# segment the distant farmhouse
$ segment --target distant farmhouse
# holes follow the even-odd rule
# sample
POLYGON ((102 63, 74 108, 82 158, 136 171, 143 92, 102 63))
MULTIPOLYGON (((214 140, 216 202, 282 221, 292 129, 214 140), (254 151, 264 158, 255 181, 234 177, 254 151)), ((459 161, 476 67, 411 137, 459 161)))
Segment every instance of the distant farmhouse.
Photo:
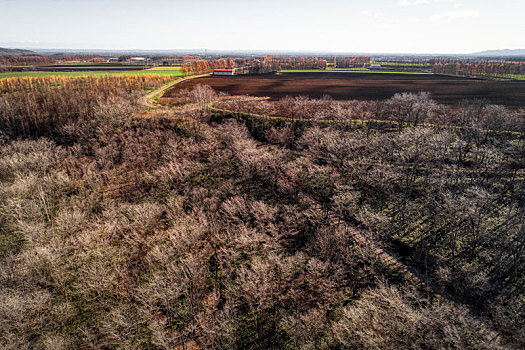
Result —
POLYGON ((214 69, 213 71, 213 75, 227 76, 231 76, 235 75, 244 74, 244 68, 240 67, 242 68, 224 69, 214 69))
POLYGON ((149 60, 149 58, 141 57, 132 57, 129 62, 131 64, 142 65, 146 65, 149 60))
POLYGON ((213 75, 231 76, 235 75, 235 69, 214 69, 213 71, 213 75))

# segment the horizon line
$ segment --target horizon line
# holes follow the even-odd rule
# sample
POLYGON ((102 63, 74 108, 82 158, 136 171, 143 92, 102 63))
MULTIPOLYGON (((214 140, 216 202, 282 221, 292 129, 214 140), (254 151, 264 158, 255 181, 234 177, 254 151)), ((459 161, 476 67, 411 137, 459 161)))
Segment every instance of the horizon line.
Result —
POLYGON ((25 46, 16 46, 7 45, 2 48, 13 49, 47 51, 79 51, 108 52, 112 51, 119 52, 130 52, 134 51, 153 52, 192 52, 201 51, 217 52, 221 53, 228 52, 239 52, 248 53, 252 52, 265 53, 279 52, 288 53, 314 53, 325 54, 348 55, 427 55, 431 56, 442 55, 472 55, 495 52, 512 51, 525 51, 525 49, 489 49, 481 51, 464 53, 458 52, 377 52, 355 51, 324 50, 308 49, 302 49, 298 50, 294 49, 227 49, 193 48, 159 48, 155 49, 149 48, 146 49, 142 48, 73 48, 67 47, 49 48, 25 46))

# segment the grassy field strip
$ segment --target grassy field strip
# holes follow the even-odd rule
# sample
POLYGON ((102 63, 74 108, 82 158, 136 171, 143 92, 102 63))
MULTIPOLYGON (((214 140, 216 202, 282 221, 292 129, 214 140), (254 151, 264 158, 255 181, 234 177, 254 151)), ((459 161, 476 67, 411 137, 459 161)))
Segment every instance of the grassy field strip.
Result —
POLYGON ((429 64, 419 63, 405 62, 407 63, 401 62, 397 62, 379 61, 371 61, 370 64, 379 64, 383 66, 402 66, 413 67, 417 67, 432 66, 429 64))
POLYGON ((371 69, 362 67, 360 68, 328 68, 325 70, 334 71, 371 71, 369 70, 371 69))
POLYGON ((28 77, 47 77, 51 76, 64 77, 81 77, 92 76, 96 77, 113 76, 143 76, 152 75, 163 76, 182 77, 182 72, 179 70, 141 70, 131 71, 127 70, 115 71, 106 71, 102 70, 96 71, 82 71, 69 72, 53 72, 41 71, 19 72, 12 72, 0 73, 0 79, 5 78, 28 77))
POLYGON ((503 81, 512 81, 510 80, 519 81, 525 80, 525 75, 507 74, 487 74, 469 75, 461 74, 439 73, 432 73, 437 75, 453 77, 458 77, 470 79, 488 80, 503 81))
MULTIPOLYGON (((489 74, 488 77, 502 78, 504 79, 519 80, 525 80, 525 75, 513 74, 489 74)), ((479 77, 487 77, 482 75, 480 76, 476 76, 479 77)))
POLYGON ((432 75, 435 73, 427 72, 409 72, 387 71, 382 71, 363 69, 357 70, 359 69, 337 69, 315 70, 281 70, 280 73, 345 73, 368 74, 391 74, 414 75, 432 75))
MULTIPOLYGON (((269 116, 250 113, 227 110, 214 107, 213 104, 221 101, 216 101, 208 103, 208 107, 210 111, 218 113, 223 113, 235 115, 240 115, 248 117, 279 121, 287 121, 298 122, 315 123, 328 124, 332 123, 349 125, 364 126, 368 124, 387 124, 395 126, 399 129, 399 122, 387 120, 365 119, 338 120, 336 119, 302 119, 278 116, 269 116)), ((460 126, 451 126, 427 123, 421 123, 416 126, 443 129, 461 130, 464 128, 460 126)), ((493 134, 503 134, 517 136, 525 135, 525 133, 521 132, 505 130, 499 130, 485 129, 481 132, 493 134)), ((401 126, 402 128, 409 127, 414 127, 413 123, 404 122, 401 126)), ((261 98, 265 100, 269 98, 261 98)))
POLYGON ((175 66, 177 67, 169 66, 158 66, 160 67, 155 67, 147 69, 149 71, 181 71, 181 67, 175 66))
POLYGON ((144 70, 141 65, 140 67, 132 66, 125 66, 119 65, 115 66, 105 65, 93 65, 89 66, 79 65, 65 65, 63 66, 40 66, 32 67, 38 71, 43 70, 41 71, 62 70, 80 70, 78 71, 89 69, 97 69, 99 70, 110 69, 139 70, 144 70))

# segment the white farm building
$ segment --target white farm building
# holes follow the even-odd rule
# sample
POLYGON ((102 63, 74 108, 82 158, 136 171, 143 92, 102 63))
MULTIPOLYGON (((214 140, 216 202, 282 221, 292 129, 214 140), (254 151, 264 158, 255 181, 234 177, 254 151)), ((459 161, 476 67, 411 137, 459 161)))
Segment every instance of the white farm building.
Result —
POLYGON ((235 69, 214 69, 213 71, 213 75, 222 75, 231 76, 235 75, 235 69))

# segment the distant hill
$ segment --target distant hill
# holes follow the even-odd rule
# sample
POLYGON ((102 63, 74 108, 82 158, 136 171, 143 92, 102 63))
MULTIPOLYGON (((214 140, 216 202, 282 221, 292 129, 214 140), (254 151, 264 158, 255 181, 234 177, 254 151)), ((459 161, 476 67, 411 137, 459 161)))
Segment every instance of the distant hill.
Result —
POLYGON ((503 49, 501 50, 488 50, 472 54, 472 55, 479 56, 525 56, 525 49, 503 49))
POLYGON ((14 49, 4 48, 0 48, 0 55, 22 56, 32 56, 36 55, 39 56, 39 54, 33 51, 21 49, 14 49))

